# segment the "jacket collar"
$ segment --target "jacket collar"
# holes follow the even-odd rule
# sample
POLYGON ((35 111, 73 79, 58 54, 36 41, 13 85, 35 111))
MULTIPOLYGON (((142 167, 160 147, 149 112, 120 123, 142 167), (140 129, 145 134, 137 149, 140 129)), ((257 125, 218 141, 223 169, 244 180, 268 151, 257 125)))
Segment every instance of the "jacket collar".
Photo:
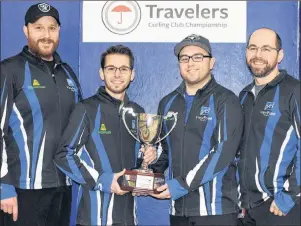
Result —
MULTIPOLYGON (((30 51, 29 50, 27 44, 25 47, 24 45, 22 52, 20 53, 26 57, 26 58, 35 63, 39 63, 42 64, 43 62, 41 58, 41 57, 38 56, 34 54, 30 51)), ((63 64, 59 55, 57 52, 54 52, 53 57, 56 65, 57 64, 63 64)))
MULTIPOLYGON (((280 69, 279 72, 280 72, 278 76, 275 77, 272 81, 267 84, 268 87, 273 87, 279 84, 287 75, 287 71, 282 69, 280 69)), ((242 90, 245 92, 251 92, 253 88, 255 85, 255 78, 252 83, 247 86, 242 90)))
POLYGON ((117 106, 119 106, 123 103, 126 107, 127 104, 128 106, 129 100, 127 93, 125 93, 124 100, 122 101, 113 97, 108 94, 104 86, 101 86, 98 90, 97 94, 96 94, 99 99, 104 99, 111 103, 112 103, 117 106))
MULTIPOLYGON (((209 92, 216 87, 217 83, 213 75, 211 75, 211 78, 205 86, 200 89, 197 90, 196 95, 201 92, 205 91, 206 93, 209 92)), ((178 92, 183 96, 185 96, 186 86, 185 81, 183 80, 179 87, 175 90, 178 92)))

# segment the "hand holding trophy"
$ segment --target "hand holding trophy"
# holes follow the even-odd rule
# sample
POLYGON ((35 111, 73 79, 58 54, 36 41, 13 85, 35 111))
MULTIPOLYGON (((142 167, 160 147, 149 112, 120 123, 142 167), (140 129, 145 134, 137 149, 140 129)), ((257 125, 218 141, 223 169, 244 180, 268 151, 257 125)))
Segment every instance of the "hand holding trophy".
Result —
MULTIPOLYGON (((135 113, 132 108, 123 107, 122 112, 122 119, 125 126, 127 130, 133 138, 143 145, 146 150, 149 146, 153 146, 157 143, 166 138, 169 134, 174 128, 177 122, 177 113, 172 112, 168 112, 166 116, 157 115, 144 113, 135 113), (126 116, 128 113, 131 117, 135 117, 137 128, 137 138, 132 132, 129 128, 126 122, 126 116), (172 126, 170 131, 166 133, 164 137, 160 138, 162 128, 163 120, 174 120, 173 126, 172 126)), ((156 188, 161 186, 161 185, 165 184, 165 178, 163 173, 154 173, 153 170, 148 167, 148 162, 147 164, 144 160, 141 165, 141 168, 132 170, 126 170, 124 175, 120 177, 118 181, 122 190, 129 191, 143 195, 157 194, 156 188)))

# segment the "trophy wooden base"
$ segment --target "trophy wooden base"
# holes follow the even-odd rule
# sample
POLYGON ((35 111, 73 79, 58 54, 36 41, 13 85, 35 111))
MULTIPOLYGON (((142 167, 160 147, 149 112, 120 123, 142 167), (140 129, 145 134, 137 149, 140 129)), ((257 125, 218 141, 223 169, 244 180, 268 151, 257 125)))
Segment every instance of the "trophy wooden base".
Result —
POLYGON ((126 170, 124 175, 118 179, 118 183, 119 183, 121 189, 125 191, 129 191, 142 195, 158 194, 159 192, 155 189, 165 184, 165 179, 164 174, 160 173, 154 173, 150 170, 134 169, 136 170, 126 170))

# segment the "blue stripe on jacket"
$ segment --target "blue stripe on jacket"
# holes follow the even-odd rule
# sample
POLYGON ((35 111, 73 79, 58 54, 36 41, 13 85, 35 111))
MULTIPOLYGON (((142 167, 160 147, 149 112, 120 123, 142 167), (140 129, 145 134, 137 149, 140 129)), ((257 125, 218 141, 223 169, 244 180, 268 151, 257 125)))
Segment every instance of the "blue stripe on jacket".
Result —
POLYGON ((213 119, 210 122, 208 119, 204 132, 203 137, 203 141, 200 149, 199 156, 199 161, 201 161, 204 157, 208 155, 211 150, 211 139, 213 135, 215 127, 216 127, 216 115, 214 109, 214 100, 213 95, 211 95, 209 101, 209 108, 210 108, 208 117, 213 119))
POLYGON ((24 89, 23 89, 28 101, 29 102, 32 113, 33 127, 33 151, 32 155, 31 176, 31 183, 30 188, 32 189, 34 188, 35 174, 37 165, 37 161, 39 152, 39 148, 42 134, 43 126, 43 118, 41 109, 40 104, 34 89, 33 90, 31 73, 30 71, 28 62, 26 62, 25 66, 25 70, 24 89))
POLYGON ((3 84, 3 86, 1 94, 1 99, 0 103, 1 105, 0 106, 2 106, 3 96, 4 98, 4 93, 6 86, 6 79, 5 77, 3 84))
POLYGON ((228 166, 227 168, 226 168, 216 176, 216 188, 215 209, 216 209, 215 214, 217 215, 221 215, 223 214, 222 209, 222 200, 223 192, 222 194, 223 179, 229 168, 228 166))
POLYGON ((260 171, 259 178, 260 184, 264 192, 266 192, 270 196, 272 195, 270 191, 266 188, 264 180, 264 176, 266 171, 268 167, 271 150, 272 139, 273 137, 275 128, 280 118, 281 114, 279 108, 279 85, 278 85, 275 93, 274 100, 273 99, 274 104, 272 109, 274 114, 276 115, 270 115, 266 125, 264 139, 261 146, 260 151, 260 171))
MULTIPOLYGON (((20 161, 20 168, 21 166, 20 172, 20 176, 19 181, 20 179, 19 187, 24 189, 27 188, 26 183, 27 180, 29 180, 29 178, 27 178, 27 173, 29 166, 27 163, 27 158, 25 151, 25 142, 24 137, 20 128, 21 127, 21 123, 17 116, 17 114, 14 109, 13 109, 9 119, 9 125, 13 133, 13 136, 15 140, 18 147, 19 153, 19 159, 21 159, 24 161, 20 161)), ((31 157, 29 156, 27 157, 29 158, 31 157)), ((28 160, 29 162, 30 160, 30 159, 28 160)))
MULTIPOLYGON (((84 112, 84 113, 81 120, 76 132, 72 139, 72 140, 68 147, 67 146, 68 153, 67 157, 68 163, 69 166, 72 171, 72 176, 70 175, 71 178, 75 176, 78 177, 77 179, 80 184, 84 184, 86 183, 77 165, 74 160, 74 158, 72 158, 68 157, 74 155, 74 149, 73 149, 69 147, 73 147, 75 144, 76 139, 81 135, 79 133, 82 127, 83 122, 86 114, 86 112, 84 112)), ((67 176, 69 176, 68 174, 67 172, 67 176)))
MULTIPOLYGON (((173 173, 172 166, 172 151, 171 147, 170 138, 168 135, 166 138, 166 140, 168 147, 168 154, 169 162, 168 160, 169 170, 169 180, 171 180, 173 176, 172 171, 173 173)), ((164 111, 164 115, 167 115, 168 112, 171 106, 171 105, 175 99, 177 95, 177 94, 173 96, 169 101, 165 107, 164 111)), ((164 120, 164 128, 166 134, 168 131, 166 120, 164 120)))
MULTIPOLYGON (((97 111, 97 114, 95 120, 95 124, 94 129, 92 133, 92 138, 95 144, 98 151, 99 156, 101 163, 102 169, 104 173, 113 173, 109 159, 107 154, 100 136, 98 133, 100 127, 101 117, 101 109, 99 104, 97 111)), ((104 195, 104 199, 102 211, 102 225, 106 225, 107 219, 107 211, 109 203, 109 200, 110 194, 105 192, 104 195)), ((109 186, 111 185, 107 180, 103 182, 103 187, 107 186, 106 190, 110 190, 109 186)))

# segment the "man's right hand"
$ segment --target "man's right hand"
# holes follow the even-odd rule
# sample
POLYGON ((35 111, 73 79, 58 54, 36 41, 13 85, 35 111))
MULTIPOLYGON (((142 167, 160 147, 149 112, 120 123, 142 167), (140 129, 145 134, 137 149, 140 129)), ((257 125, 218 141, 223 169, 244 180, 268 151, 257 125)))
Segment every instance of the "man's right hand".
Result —
POLYGON ((123 195, 127 193, 129 192, 127 191, 125 191, 121 190, 120 186, 119 185, 117 179, 118 181, 118 178, 122 176, 122 174, 123 176, 125 172, 125 168, 124 170, 118 173, 116 173, 114 174, 111 186, 111 192, 116 194, 119 195, 123 195))
POLYGON ((4 199, 0 201, 1 203, 1 210, 2 210, 6 213, 14 215, 13 216, 13 220, 16 221, 17 221, 18 215, 18 206, 17 197, 14 197, 10 198, 4 199))

